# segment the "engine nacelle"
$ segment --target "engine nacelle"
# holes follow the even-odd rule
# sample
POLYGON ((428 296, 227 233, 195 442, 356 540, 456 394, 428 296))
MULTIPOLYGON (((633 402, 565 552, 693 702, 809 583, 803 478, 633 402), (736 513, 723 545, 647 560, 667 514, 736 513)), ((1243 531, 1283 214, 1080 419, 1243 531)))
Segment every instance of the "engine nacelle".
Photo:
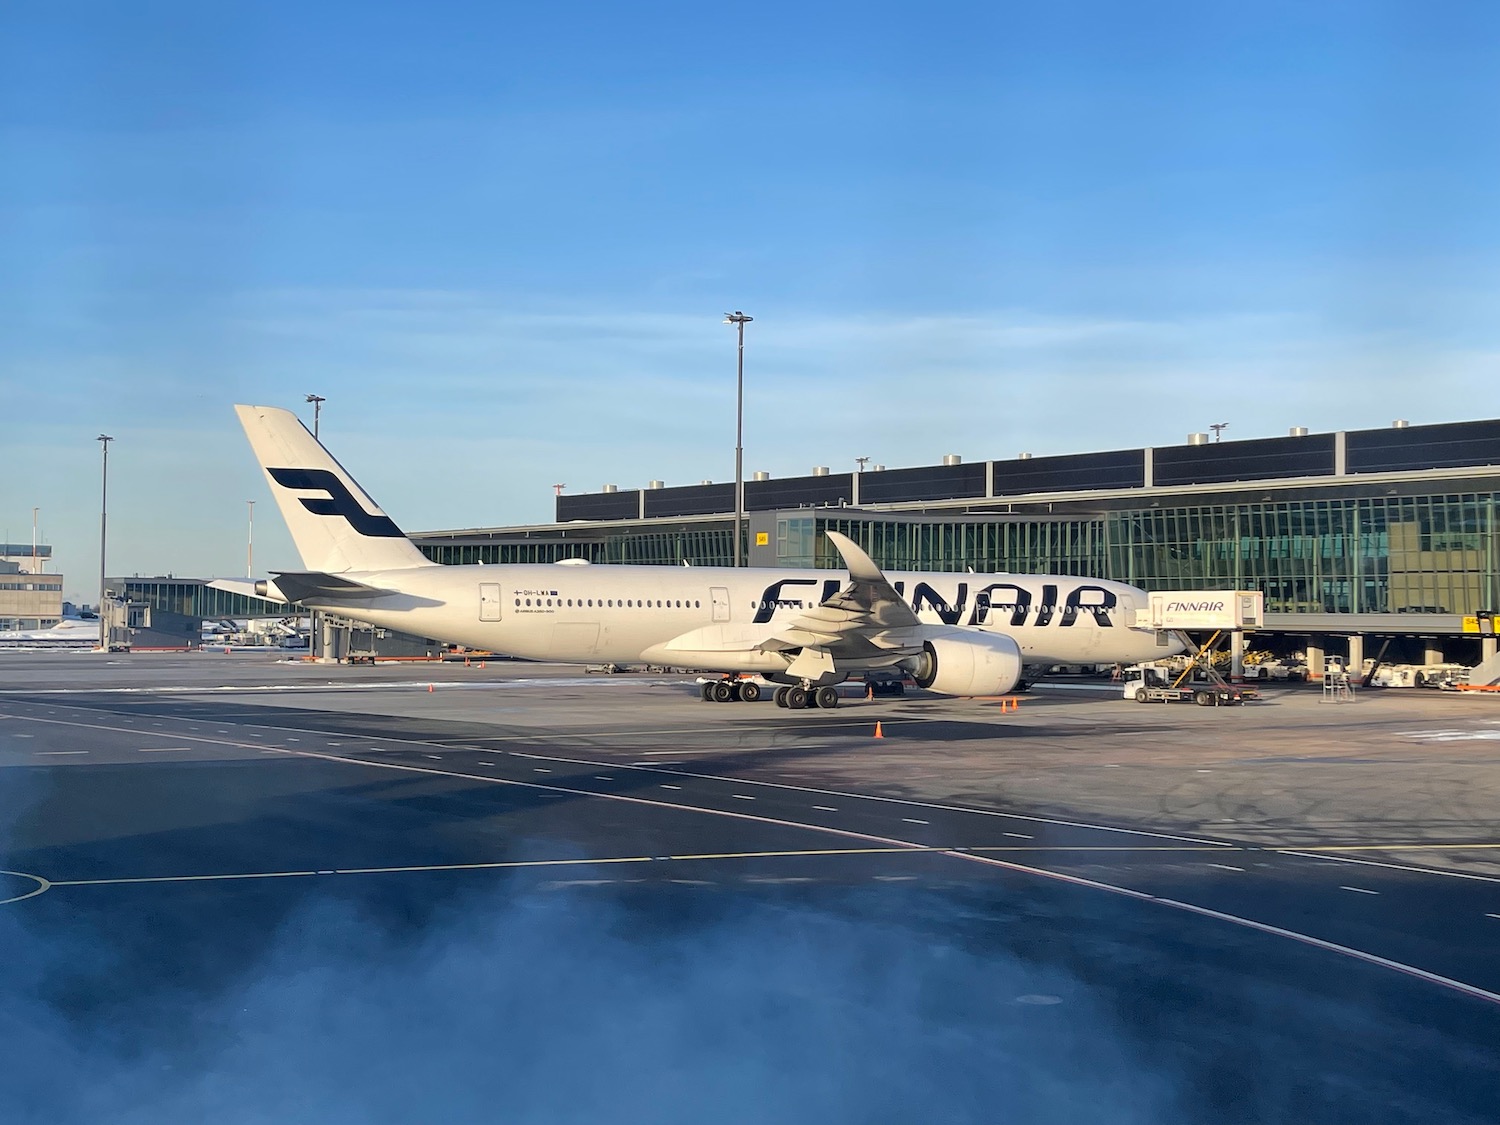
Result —
POLYGON ((951 696, 989 696, 1003 694, 1012 690, 1022 677, 1022 656, 1015 640, 1002 634, 955 629, 946 629, 924 641, 924 650, 912 668, 913 679, 920 687, 951 696))

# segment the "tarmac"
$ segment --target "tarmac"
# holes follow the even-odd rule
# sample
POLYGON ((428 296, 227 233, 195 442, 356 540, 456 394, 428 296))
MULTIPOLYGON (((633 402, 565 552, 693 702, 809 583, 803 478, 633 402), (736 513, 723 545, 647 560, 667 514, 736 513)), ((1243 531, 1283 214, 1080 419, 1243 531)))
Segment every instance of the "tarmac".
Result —
POLYGON ((6 654, 0 657, 0 939, 12 952, 0 1026, 0 1115, 7 1121, 218 1119, 449 1121, 479 1120, 1465 1122, 1500 1121, 1500 699, 1414 690, 1365 691, 1351 703, 1325 703, 1317 686, 1269 686, 1262 701, 1233 709, 1132 703, 1106 682, 1069 679, 1007 701, 848 697, 831 712, 700 702, 690 677, 584 674, 578 669, 505 662, 329 667, 262 654, 6 654))

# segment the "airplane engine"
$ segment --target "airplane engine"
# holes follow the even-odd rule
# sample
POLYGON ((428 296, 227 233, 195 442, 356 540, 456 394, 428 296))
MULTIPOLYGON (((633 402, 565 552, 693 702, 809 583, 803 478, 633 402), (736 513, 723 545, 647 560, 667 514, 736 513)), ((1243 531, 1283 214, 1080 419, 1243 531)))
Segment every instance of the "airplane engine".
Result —
POLYGON ((924 642, 923 651, 912 668, 913 679, 920 687, 951 696, 986 696, 1002 694, 1012 690, 1023 675, 1020 649, 1012 638, 1000 634, 954 629, 931 637, 924 642))

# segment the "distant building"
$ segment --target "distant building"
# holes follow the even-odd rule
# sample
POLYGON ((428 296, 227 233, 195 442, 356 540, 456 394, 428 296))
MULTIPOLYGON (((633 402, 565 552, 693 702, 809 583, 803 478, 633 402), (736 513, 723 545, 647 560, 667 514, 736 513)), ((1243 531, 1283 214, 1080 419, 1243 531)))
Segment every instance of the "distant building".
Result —
POLYGON ((22 573, 43 573, 52 559, 52 547, 48 545, 26 543, 22 544, 0 542, 0 563, 16 563, 22 573))
MULTIPOLYGON (((34 630, 50 628, 61 622, 63 578, 60 574, 31 573, 12 557, 0 557, 0 631, 34 630)), ((27 564, 31 562, 28 545, 27 564)))

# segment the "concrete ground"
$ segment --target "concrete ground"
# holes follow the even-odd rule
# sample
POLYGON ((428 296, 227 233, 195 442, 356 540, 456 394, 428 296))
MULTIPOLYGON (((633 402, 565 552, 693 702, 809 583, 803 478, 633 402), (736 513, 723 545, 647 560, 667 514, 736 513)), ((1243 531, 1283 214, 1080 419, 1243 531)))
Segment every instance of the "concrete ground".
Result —
POLYGON ((263 655, 56 654, 0 655, 0 941, 13 949, 0 1111, 17 1121, 197 1119, 231 1104, 247 1120, 614 1120, 1353 1121, 1497 1121, 1500 1025, 1500 699, 1415 691, 1367 692, 1352 703, 1324 703, 1317 688, 1272 685, 1256 705, 1216 709, 1128 702, 1094 681, 1042 685, 1018 702, 848 698, 832 712, 699 702, 690 680, 507 663, 330 668, 263 655), (268 1076, 293 1073, 279 1094, 267 1094, 268 1076))

